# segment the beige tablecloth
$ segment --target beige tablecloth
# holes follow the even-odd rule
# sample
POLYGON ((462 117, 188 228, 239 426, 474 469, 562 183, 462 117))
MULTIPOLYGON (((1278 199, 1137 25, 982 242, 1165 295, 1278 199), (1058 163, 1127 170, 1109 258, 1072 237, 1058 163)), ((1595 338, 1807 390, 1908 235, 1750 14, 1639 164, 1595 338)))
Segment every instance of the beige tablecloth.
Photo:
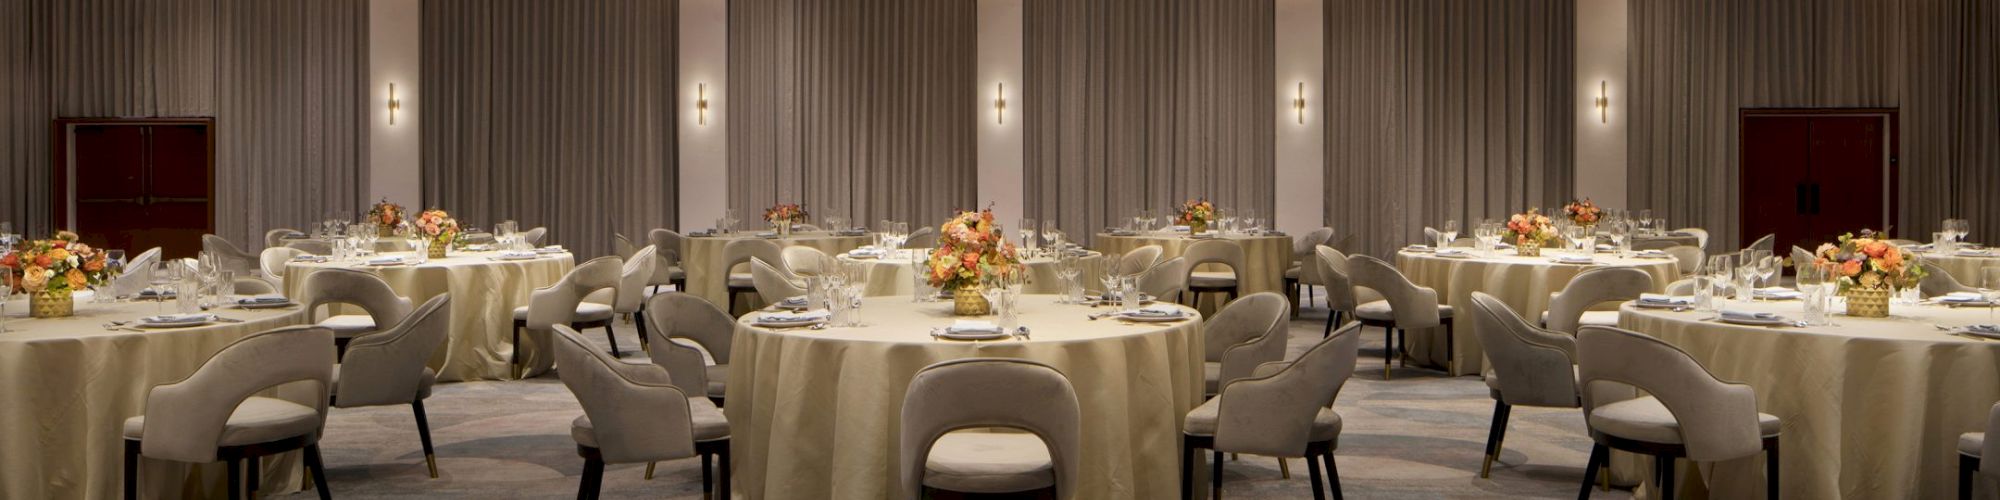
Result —
POLYGON ((1089 307, 1056 304, 1053 296, 1023 295, 1023 324, 1032 328, 1032 340, 973 342, 933 340, 929 329, 953 323, 949 302, 912 304, 907 298, 881 297, 864 301, 864 328, 770 331, 739 323, 733 344, 725 411, 732 425, 732 446, 738 495, 748 498, 890 498, 896 490, 900 408, 909 381, 919 369, 936 362, 967 357, 1005 357, 1029 359, 1049 364, 1068 376, 1081 400, 1083 441, 1078 499, 1169 498, 1178 496, 1180 424, 1186 412, 1199 403, 1203 389, 1201 320, 1164 324, 1125 324, 1112 320, 1088 321, 1089 307))
MULTIPOLYGON (((738 239, 757 238, 752 232, 740 232, 721 236, 690 237, 686 239, 686 247, 682 262, 686 277, 686 293, 695 294, 726 310, 730 306, 727 291, 727 276, 730 271, 724 268, 726 261, 723 249, 730 242, 738 239)), ((837 236, 830 232, 803 232, 770 239, 781 247, 798 246, 810 246, 831 255, 843 253, 873 242, 873 235, 837 236)), ((740 266, 738 272, 748 273, 748 266, 740 266)))
POLYGON ((527 305, 532 290, 558 282, 575 264, 573 256, 566 253, 522 261, 493 261, 494 252, 465 252, 415 265, 374 267, 345 263, 289 263, 284 280, 287 297, 304 297, 305 275, 327 267, 347 267, 367 270, 383 277, 398 294, 409 298, 418 305, 440 294, 451 293, 449 342, 429 363, 442 381, 501 379, 511 376, 509 361, 516 349, 521 349, 523 365, 529 375, 547 370, 553 363, 552 352, 539 347, 548 345, 546 333, 522 332, 522 346, 512 346, 512 310, 527 305))
MULTIPOLYGON (((911 268, 912 259, 905 252, 887 257, 863 259, 854 259, 844 254, 837 256, 842 262, 862 262, 870 266, 869 278, 864 291, 864 296, 910 296, 916 288, 915 272, 911 268)), ((1027 294, 1057 294, 1064 293, 1055 260, 1048 258, 1032 258, 1024 260, 1028 273, 1028 281, 1024 289, 1027 294)), ((1082 268, 1077 278, 1086 290, 1100 289, 1099 281, 1103 273, 1102 255, 1092 252, 1089 256, 1078 260, 1082 268)))
MULTIPOLYGON (((1543 257, 1523 257, 1508 253, 1460 258, 1446 258, 1427 253, 1398 252, 1396 266, 1415 284, 1435 289, 1442 303, 1452 305, 1461 316, 1454 321, 1452 345, 1457 352, 1446 354, 1445 328, 1408 332, 1407 344, 1412 361, 1445 367, 1447 359, 1454 360, 1457 372, 1452 375, 1478 374, 1483 372, 1483 350, 1474 331, 1474 322, 1461 315, 1470 314, 1471 292, 1484 292, 1504 302, 1532 324, 1547 310, 1550 294, 1562 290, 1575 275, 1593 267, 1608 266, 1627 266, 1639 268, 1652 276, 1656 293, 1679 276, 1677 260, 1620 258, 1610 254, 1596 254, 1598 264, 1589 266, 1553 263, 1550 259, 1555 254, 1546 250, 1543 257)), ((1372 328, 1367 334, 1377 334, 1372 328)))
MULTIPOLYGON (((1292 238, 1285 236, 1219 236, 1215 239, 1235 242, 1244 247, 1247 269, 1236 271, 1241 294, 1246 295, 1262 292, 1283 293, 1283 273, 1292 263, 1292 238)), ((1093 249, 1108 254, 1123 254, 1147 245, 1159 245, 1164 249, 1159 260, 1164 261, 1181 255, 1187 246, 1202 240, 1171 233, 1150 233, 1128 236, 1121 236, 1102 233, 1095 235, 1093 249)), ((1199 267, 1194 271, 1225 271, 1227 267, 1212 264, 1199 267)))
POLYGON ((1988 250, 1993 253, 1988 256, 1967 256, 1931 253, 1922 254, 1922 258, 1926 261, 1936 265, 1960 283, 1972 287, 1980 287, 1984 286, 1981 270, 1986 268, 1993 267, 2000 267, 2000 251, 1988 250))
MULTIPOLYGON (((1952 498, 1956 493, 1956 440, 1959 433, 1983 430, 1988 410, 2000 396, 2000 341, 1961 338, 1933 328, 1934 324, 1953 325, 1986 322, 1988 311, 1983 308, 1952 309, 1936 306, 1891 306, 1891 318, 1878 319, 1834 316, 1836 326, 1807 328, 1742 326, 1702 320, 1709 314, 1634 308, 1628 304, 1621 311, 1620 326, 1658 337, 1689 352, 1719 378, 1754 386, 1760 411, 1782 418, 1781 457, 1783 495, 1787 498, 1952 498)), ((1802 317, 1803 305, 1797 301, 1731 304, 1732 308, 1781 313, 1795 319, 1802 317)), ((1763 484, 1710 484, 1716 498, 1733 498, 1745 491, 1761 496, 1763 484)), ((1761 455, 1745 463, 1722 464, 1717 467, 1761 468, 1761 455)), ((1759 474, 1738 474, 1750 481, 1762 481, 1759 474)))
POLYGON ((1674 245, 1700 247, 1698 238, 1692 235, 1677 235, 1671 234, 1648 236, 1631 236, 1632 241, 1636 243, 1642 241, 1664 241, 1669 242, 1674 245))
MULTIPOLYGON (((224 307, 215 311, 220 316, 243 321, 187 328, 139 331, 107 330, 103 325, 112 321, 130 321, 144 316, 175 312, 174 303, 76 303, 76 316, 60 319, 28 319, 26 300, 18 297, 6 305, 6 332, 0 334, 0 406, 0 498, 19 499, 72 498, 118 498, 122 493, 122 421, 144 413, 146 398, 153 386, 183 380, 221 348, 251 333, 301 323, 298 307, 252 311, 224 307)), ((141 461, 141 490, 148 498, 221 497, 226 488, 226 469, 219 464, 195 466, 147 459, 141 461)), ((294 451, 265 459, 261 477, 272 493, 298 488, 300 455, 294 451)), ((309 405, 312 391, 302 387, 273 395, 309 405)))

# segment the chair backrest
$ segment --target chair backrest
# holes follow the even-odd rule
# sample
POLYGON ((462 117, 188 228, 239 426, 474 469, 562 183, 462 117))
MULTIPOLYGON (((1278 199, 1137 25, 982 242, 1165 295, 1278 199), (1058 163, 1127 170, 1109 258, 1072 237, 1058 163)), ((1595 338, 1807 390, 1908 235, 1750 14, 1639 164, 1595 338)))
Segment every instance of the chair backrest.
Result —
POLYGON ((1664 290, 1664 294, 1675 296, 1690 296, 1695 294, 1696 290, 1696 282, 1694 278, 1684 278, 1672 282, 1667 285, 1664 290))
POLYGON ((233 271, 239 274, 246 274, 254 272, 260 268, 257 256, 244 251, 237 246, 225 239, 213 234, 203 234, 202 239, 203 250, 215 257, 219 269, 225 271, 233 271))
POLYGON ((410 403, 418 396, 423 371, 436 350, 446 342, 450 327, 449 294, 441 294, 429 300, 392 327, 351 340, 341 360, 342 379, 334 398, 335 406, 345 408, 367 406, 410 403))
POLYGON ((1423 245, 1435 245, 1440 234, 1440 231, 1430 226, 1423 227, 1424 240, 1423 245))
POLYGON ((903 248, 933 248, 937 246, 937 241, 938 235, 934 227, 926 226, 911 231, 908 238, 903 244, 903 248))
POLYGON ((806 294, 805 287, 793 279, 789 274, 770 265, 758 258, 751 258, 753 284, 765 303, 776 303, 785 299, 806 294))
POLYGON ((302 250, 314 255, 333 255, 333 242, 319 239, 307 239, 305 240, 293 240, 285 242, 285 246, 302 250))
MULTIPOLYGON (((1985 432, 1986 439, 1982 442, 1981 457, 2000 457, 2000 403, 1996 403, 1990 410, 1985 432)), ((1988 459, 1982 459, 1979 471, 1986 476, 2000 477, 2000 460, 1988 459)))
POLYGON ((1483 292, 1473 292, 1471 296, 1475 331, 1500 385, 1498 399, 1512 405, 1573 408, 1581 405, 1573 369, 1574 340, 1570 336, 1533 327, 1503 302, 1483 292))
POLYGON ((1188 267, 1186 257, 1176 257, 1151 267, 1138 280, 1137 286, 1143 293, 1151 295, 1162 300, 1173 300, 1178 294, 1187 289, 1188 267))
POLYGON ((1354 286, 1368 288, 1382 295, 1392 308, 1397 328, 1406 329, 1419 329, 1435 327, 1442 323, 1438 309, 1439 301, 1435 290, 1416 285, 1390 264, 1371 256, 1357 254, 1348 257, 1348 274, 1354 286))
POLYGON ((653 246, 649 245, 635 251, 623 264, 613 303, 614 313, 628 314, 639 311, 644 302, 644 288, 654 276, 658 260, 653 246))
POLYGON ((1669 246, 1663 250, 1676 260, 1678 273, 1681 276, 1691 276, 1704 264, 1705 254, 1701 247, 1683 245, 1669 246))
POLYGON ((1163 251, 1162 247, 1158 245, 1147 245, 1135 249, 1122 256, 1115 269, 1115 273, 1119 275, 1131 275, 1144 272, 1153 267, 1158 263, 1163 251))
POLYGON ((1769 252, 1774 252, 1775 248, 1775 234, 1767 234, 1760 238, 1745 246, 1745 249, 1754 249, 1769 252))
POLYGON ((531 246, 541 246, 541 242, 547 232, 546 227, 536 227, 521 233, 521 240, 531 246))
POLYGON ((284 241, 287 236, 302 234, 301 232, 293 229, 285 228, 279 228, 266 231, 264 239, 266 249, 284 246, 284 241))
POLYGON ((1676 240, 1668 239, 1633 239, 1630 247, 1634 250, 1664 250, 1679 245, 1676 240))
POLYGON ((321 327, 295 326, 256 333, 241 338, 218 351, 184 380, 153 387, 147 396, 141 453, 148 457, 182 462, 203 463, 215 461, 225 423, 236 408, 252 395, 283 384, 306 381, 313 382, 314 395, 307 400, 318 412, 323 427, 335 358, 335 349, 331 331, 321 327))
POLYGON ((1576 275, 1551 301, 1548 308, 1547 328, 1559 332, 1574 333, 1584 312, 1599 303, 1635 300, 1642 294, 1653 290, 1652 276, 1645 271, 1632 267, 1599 267, 1586 270, 1576 275))
POLYGON ((1921 295, 1926 298, 1944 295, 1955 292, 1978 292, 1977 288, 1965 285, 1948 273, 1942 268, 1930 262, 1922 262, 1917 264, 1926 272, 1926 276, 1920 280, 1919 287, 1921 295))
MULTIPOLYGON (((649 299, 647 320, 652 322, 651 334, 657 335, 654 340, 680 338, 686 338, 694 341, 710 354, 719 365, 729 363, 736 322, 731 316, 714 304, 698 296, 681 293, 658 294, 649 299)), ((652 342, 651 345, 659 346, 662 342, 652 342)))
POLYGON ((1638 389, 1654 396, 1666 407, 1676 420, 1689 461, 1712 462, 1751 456, 1761 451, 1762 447, 1754 390, 1747 385, 1726 383, 1716 378, 1686 352, 1663 341, 1633 331, 1601 326, 1585 326, 1577 337, 1579 373, 1586 417, 1598 406, 1613 403, 1596 391, 1599 385, 1620 385, 1638 389))
POLYGON ((1292 252, 1293 262, 1304 264, 1314 257, 1314 249, 1319 246, 1326 245, 1333 235, 1333 229, 1329 227, 1322 227, 1294 238, 1292 252))
POLYGON ((140 293, 149 285, 154 266, 161 257, 161 248, 155 247, 140 253, 135 257, 128 259, 125 265, 125 272, 113 278, 111 288, 114 296, 124 297, 140 293))
POLYGON ((303 300, 309 315, 315 314, 319 307, 330 304, 346 304, 358 306, 367 312, 379 329, 398 323, 412 310, 412 304, 409 298, 398 296, 393 288, 379 276, 364 270, 336 268, 322 268, 307 275, 303 288, 305 296, 303 300))
POLYGON ((1214 239, 1195 242, 1187 247, 1180 257, 1187 260, 1187 269, 1190 274, 1196 268, 1204 264, 1214 263, 1228 266, 1233 273, 1242 273, 1246 271, 1244 264, 1246 259, 1243 247, 1235 241, 1219 239, 1214 239))
POLYGON ((625 236, 621 233, 614 233, 614 241, 613 250, 614 254, 627 261, 630 262, 633 254, 637 252, 638 246, 633 241, 625 236))
POLYGON ((570 325, 574 320, 577 308, 584 298, 597 290, 619 287, 623 266, 623 261, 615 256, 605 256, 590 260, 573 269, 554 284, 533 291, 531 295, 526 327, 536 330, 547 330, 554 325, 570 325))
POLYGON ((649 231, 648 237, 652 245, 656 247, 656 255, 665 262, 666 266, 677 266, 681 264, 681 259, 685 252, 685 243, 686 239, 682 234, 669 229, 659 228, 649 231))
POLYGON ((593 346, 567 325, 553 325, 555 354, 560 379, 577 399, 590 423, 594 439, 605 463, 630 463, 669 460, 695 455, 691 413, 687 394, 673 384, 665 370, 656 365, 623 362, 593 346))
POLYGON ((1215 451, 1286 457, 1303 457, 1317 412, 1331 405, 1354 370, 1360 337, 1358 323, 1351 323, 1336 331, 1293 361, 1272 373, 1236 380, 1221 387, 1214 446, 1215 451))
POLYGON ((1335 311, 1351 312, 1359 305, 1353 282, 1348 272, 1348 257, 1339 250, 1326 246, 1320 246, 1315 249, 1315 261, 1319 280, 1326 290, 1327 301, 1331 309, 1335 311))
POLYGON ((1031 432, 1042 439, 1053 461, 1058 498, 1070 499, 1079 497, 1075 485, 1079 478, 1081 455, 1081 413, 1077 396, 1068 378, 1048 365, 1020 359, 990 358, 966 358, 937 363, 919 370, 910 382, 901 407, 900 460, 900 499, 917 500, 923 498, 922 484, 933 442, 950 431, 973 427, 1008 427, 1031 432))
POLYGON ((1697 241, 1697 247, 1705 249, 1709 238, 1709 234, 1705 229, 1694 227, 1675 229, 1674 232, 1693 235, 1697 241))
POLYGON ((1282 295, 1272 292, 1258 292, 1230 302, 1203 325, 1205 360, 1222 363, 1218 386, 1239 378, 1250 376, 1256 367, 1264 363, 1283 359, 1288 338, 1289 300, 1282 295))
POLYGON ((281 285, 288 263, 295 257, 308 254, 304 251, 296 248, 279 246, 264 249, 259 255, 259 266, 263 275, 269 278, 272 283, 281 285))
POLYGON ((817 276, 826 274, 836 269, 834 259, 819 249, 807 246, 791 246, 782 249, 782 262, 767 262, 767 264, 782 265, 784 270, 795 276, 817 276))
POLYGON ((725 244, 723 251, 725 265, 722 269, 727 273, 731 273, 737 265, 747 264, 753 258, 761 259, 768 263, 778 263, 783 261, 782 249, 774 242, 767 240, 755 238, 740 238, 725 244))

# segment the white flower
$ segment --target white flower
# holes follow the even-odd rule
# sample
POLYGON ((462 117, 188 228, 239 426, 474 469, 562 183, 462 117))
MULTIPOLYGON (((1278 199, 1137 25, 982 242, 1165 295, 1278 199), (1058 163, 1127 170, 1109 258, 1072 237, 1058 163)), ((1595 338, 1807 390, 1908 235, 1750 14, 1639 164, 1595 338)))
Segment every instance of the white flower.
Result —
POLYGON ((75 267, 79 266, 79 257, 74 254, 70 254, 67 258, 67 262, 71 267, 75 267))

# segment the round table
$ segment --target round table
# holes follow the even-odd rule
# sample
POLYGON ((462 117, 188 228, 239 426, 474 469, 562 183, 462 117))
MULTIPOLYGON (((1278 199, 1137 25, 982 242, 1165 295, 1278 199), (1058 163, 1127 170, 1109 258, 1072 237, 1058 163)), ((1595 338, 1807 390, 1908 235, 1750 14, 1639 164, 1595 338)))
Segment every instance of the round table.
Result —
MULTIPOLYGON (((0 379, 7 389, 0 391, 0 436, 5 436, 0 456, 0 498, 117 498, 123 485, 121 427, 125 419, 142 414, 151 388, 187 377, 217 351, 248 334, 303 323, 299 307, 242 311, 231 305, 211 312, 234 321, 187 328, 135 330, 123 327, 108 329, 107 323, 175 312, 175 302, 90 303, 78 298, 73 318, 29 319, 27 300, 19 296, 6 304, 6 332, 0 334, 0 379)), ((153 498, 220 497, 227 486, 226 469, 218 463, 198 465, 143 459, 140 490, 153 498)), ((298 487, 300 454, 291 452, 264 459, 261 482, 276 493, 298 487)), ((309 405, 313 390, 299 386, 265 394, 309 405)))
MULTIPOLYGON (((913 258, 908 250, 899 250, 889 256, 873 258, 856 258, 844 253, 835 257, 843 262, 859 262, 870 266, 869 277, 863 296, 911 296, 916 288, 915 276, 911 268, 913 258)), ((1037 257, 1022 260, 1028 271, 1028 279, 1024 289, 1026 294, 1063 294, 1055 258, 1037 257)), ((1097 285, 1104 271, 1102 254, 1092 252, 1079 260, 1081 271, 1077 278, 1085 289, 1102 288, 1097 285)), ((919 249, 915 258, 927 258, 928 250, 919 249)))
POLYGON ((384 278, 395 292, 418 305, 440 294, 451 293, 449 342, 428 364, 438 372, 439 381, 454 381, 509 378, 511 358, 518 349, 527 375, 546 371, 553 363, 552 352, 538 347, 547 345, 546 333, 523 332, 521 346, 513 346, 513 309, 527 304, 532 290, 558 282, 575 264, 573 255, 567 253, 546 255, 532 260, 495 260, 496 252, 454 252, 448 257, 414 265, 370 266, 349 262, 288 262, 283 280, 286 297, 303 298, 305 277, 320 269, 337 267, 366 270, 384 278))
MULTIPOLYGON (((1244 248, 1246 269, 1235 270, 1241 296, 1262 292, 1284 293, 1283 272, 1292 265, 1292 239, 1287 236, 1218 235, 1212 237, 1196 238, 1174 232, 1149 232, 1130 235, 1096 234, 1092 249, 1108 254, 1122 255, 1143 246, 1157 245, 1163 248, 1160 261, 1164 261, 1181 255, 1189 244, 1210 239, 1234 242, 1244 248)), ((1209 264, 1192 270, 1198 272, 1211 272, 1228 270, 1224 266, 1209 264)))
MULTIPOLYGON (((1744 326, 1705 320, 1712 314, 1636 308, 1628 303, 1620 310, 1620 327, 1643 332, 1684 349, 1720 379, 1748 384, 1755 389, 1759 410, 1783 419, 1781 465, 1785 498, 1950 498, 1955 495, 1956 443, 1959 433, 1984 430, 1989 409, 2000 396, 2000 341, 1955 336, 1932 327, 1988 322, 1988 309, 1891 305, 1891 318, 1833 317, 1834 326, 1788 327, 1744 326)), ((1804 316, 1802 302, 1731 302, 1731 309, 1781 313, 1795 320, 1804 316)), ((1752 492, 1761 497, 1763 484, 1710 485, 1717 492, 1752 492)), ((1761 454, 1745 463, 1720 465, 1760 470, 1761 454)), ((1761 474, 1738 474, 1751 481, 1761 481, 1761 474)))
POLYGON ((1983 255, 1929 253, 1921 254, 1921 259, 1937 266, 1963 285, 1975 288, 1985 286, 1981 272, 1984 268, 2000 267, 2000 251, 1985 250, 1983 255))
MULTIPOLYGON (((1453 306, 1460 315, 1471 313, 1471 292, 1484 292, 1500 300, 1534 324, 1547 309, 1551 294, 1562 290, 1576 274, 1592 268, 1610 266, 1636 267, 1652 275, 1654 292, 1663 291, 1666 285, 1679 277, 1677 261, 1671 258, 1657 259, 1624 258, 1609 254, 1595 254, 1596 264, 1586 265, 1553 262, 1554 251, 1544 249, 1544 256, 1519 256, 1507 251, 1485 255, 1473 254, 1466 257, 1440 257, 1434 254, 1404 251, 1397 254, 1396 265, 1413 283, 1436 290, 1441 303, 1453 306)), ((1406 332, 1411 360, 1436 366, 1455 366, 1456 372, 1451 375, 1478 374, 1483 372, 1483 350, 1475 332, 1475 321, 1455 318, 1451 329, 1453 353, 1444 353, 1446 343, 1444 327, 1406 332)))
POLYGON ((1033 340, 955 341, 932 339, 930 330, 953 323, 951 302, 912 303, 906 296, 863 299, 863 328, 770 330, 749 325, 757 313, 745 314, 736 327, 729 367, 725 411, 731 424, 735 485, 746 498, 888 498, 896 491, 900 408, 909 382, 918 370, 937 362, 968 357, 1024 358, 1048 364, 1065 374, 1074 386, 1081 404, 1083 444, 1077 498, 1166 498, 1178 496, 1180 428, 1185 414, 1201 402, 1203 387, 1203 349, 1200 317, 1174 323, 1125 323, 1114 320, 1088 321, 1091 306, 1057 304, 1055 295, 1022 295, 1021 324, 1031 328, 1033 340))
MULTIPOLYGON (((727 279, 732 270, 726 269, 725 246, 732 241, 761 237, 751 233, 738 233, 710 236, 688 235, 681 263, 687 278, 684 292, 701 297, 726 310, 730 304, 727 289, 727 279)), ((871 234, 846 236, 823 232, 795 232, 788 236, 766 238, 781 247, 806 246, 818 249, 830 255, 843 253, 874 242, 871 234)), ((748 273, 747 266, 743 266, 743 273, 748 273)))

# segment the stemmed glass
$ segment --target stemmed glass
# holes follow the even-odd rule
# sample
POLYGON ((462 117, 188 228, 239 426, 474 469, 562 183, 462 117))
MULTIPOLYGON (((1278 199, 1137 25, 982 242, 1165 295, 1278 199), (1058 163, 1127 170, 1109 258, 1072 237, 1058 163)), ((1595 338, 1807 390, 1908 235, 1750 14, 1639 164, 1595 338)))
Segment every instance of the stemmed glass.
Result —
POLYGON ((1981 271, 1983 285, 1980 290, 1983 297, 1988 303, 1989 318, 1988 323, 1993 325, 1995 316, 1994 309, 2000 307, 2000 266, 1984 267, 1981 271))
POLYGON ((1060 303, 1074 303, 1078 297, 1072 292, 1080 287, 1076 280, 1080 273, 1080 257, 1075 255, 1065 252, 1060 254, 1056 257, 1057 265, 1057 273, 1062 286, 1060 303))
POLYGON ((1782 259, 1773 255, 1770 251, 1758 250, 1759 257, 1757 269, 1759 283, 1767 285, 1774 282, 1771 281, 1779 272, 1782 266, 1782 259))
POLYGON ((1022 248, 1032 250, 1038 248, 1038 243, 1036 239, 1036 220, 1031 218, 1021 218, 1016 230, 1017 235, 1022 241, 1022 248))
MULTIPOLYGON (((1732 279, 1732 273, 1735 269, 1735 255, 1716 255, 1709 257, 1699 273, 1709 276, 1711 283, 1711 288, 1732 288, 1735 283, 1732 279)), ((1730 294, 1724 294, 1716 295, 1716 300, 1726 299, 1730 294)), ((1720 309, 1720 307, 1711 307, 1711 309, 1720 309)))
POLYGON ((1437 243, 1436 247, 1442 249, 1450 246, 1451 242, 1455 241, 1460 231, 1459 221, 1455 220, 1447 220, 1439 230, 1439 238, 1441 241, 1437 243))
POLYGON ((162 258, 153 264, 149 276, 149 290, 153 291, 153 298, 157 304, 154 312, 158 313, 163 308, 167 293, 172 289, 172 285, 178 279, 181 266, 175 260, 162 258))
MULTIPOLYGON (((1057 224, 1055 220, 1051 219, 1045 219, 1042 223, 1040 230, 1043 239, 1047 241, 1050 247, 1060 250, 1061 243, 1060 239, 1061 233, 1057 228, 1057 224)), ((1033 228, 1028 228, 1032 232, 1033 228)))
POLYGON ((936 292, 929 284, 928 275, 931 270, 928 259, 920 256, 911 259, 909 264, 913 280, 913 303, 919 303, 928 302, 935 298, 936 292))

